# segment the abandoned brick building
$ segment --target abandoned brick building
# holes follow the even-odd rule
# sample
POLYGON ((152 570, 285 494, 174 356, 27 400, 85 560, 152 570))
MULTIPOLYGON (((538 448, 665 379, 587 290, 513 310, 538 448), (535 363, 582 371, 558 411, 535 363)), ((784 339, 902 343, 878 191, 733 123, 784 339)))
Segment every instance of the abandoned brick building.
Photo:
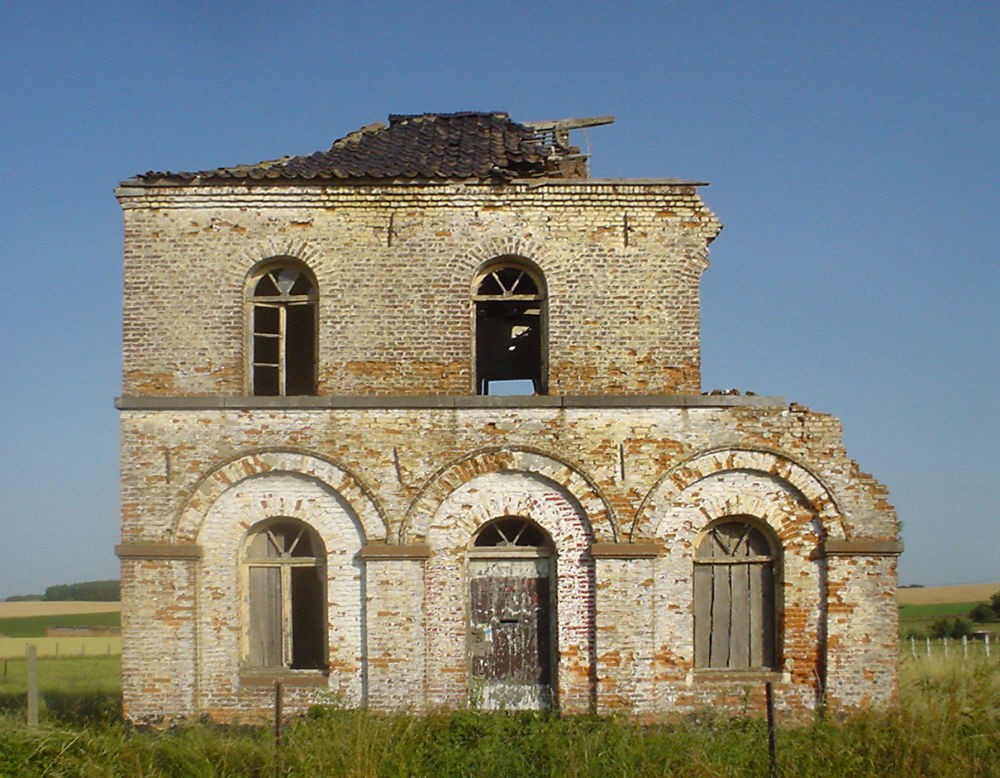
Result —
POLYGON ((125 714, 134 721, 201 716, 240 721, 265 715, 282 681, 286 710, 324 703, 412 711, 465 706, 623 712, 648 721, 710 705, 754 710, 771 681, 778 706, 789 712, 885 704, 895 695, 897 522, 884 488, 846 456, 838 419, 777 398, 701 392, 699 283, 720 224, 699 196, 699 183, 673 179, 589 179, 586 157, 570 144, 570 131, 605 119, 519 124, 500 112, 400 116, 357 130, 318 154, 191 173, 147 173, 123 182, 116 192, 125 217, 124 360, 121 398, 123 663, 125 714))

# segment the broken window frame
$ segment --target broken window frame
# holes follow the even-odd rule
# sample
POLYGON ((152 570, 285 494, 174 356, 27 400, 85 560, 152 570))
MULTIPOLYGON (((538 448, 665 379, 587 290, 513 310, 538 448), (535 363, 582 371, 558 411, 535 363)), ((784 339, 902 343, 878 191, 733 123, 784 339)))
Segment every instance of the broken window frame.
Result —
POLYGON ((322 541, 315 530, 301 521, 285 517, 275 517, 250 528, 244 540, 242 555, 242 582, 244 594, 243 667, 255 671, 326 671, 328 664, 328 637, 326 585, 326 555, 322 541))
POLYGON ((723 671, 774 671, 780 664, 779 614, 781 546, 772 530, 754 516, 725 516, 712 522, 701 534, 695 546, 693 581, 695 667, 700 670, 723 671))
MULTIPOLYGON (((472 313, 473 391, 478 395, 489 395, 491 382, 512 381, 531 381, 534 395, 548 394, 548 317, 547 290, 542 272, 522 257, 506 256, 493 260, 482 268, 474 280, 472 296, 472 313), (518 365, 512 358, 510 365, 499 366, 494 358, 491 362, 494 370, 499 370, 499 374, 493 373, 484 361, 490 358, 487 353, 485 324, 490 321, 497 329, 503 316, 519 319, 524 323, 510 325, 511 329, 519 326, 528 327, 533 334, 531 341, 524 344, 523 364, 518 365), (514 376, 503 375, 508 370, 514 370, 514 376), (533 327, 527 323, 534 320, 533 327)), ((512 352, 517 347, 512 335, 507 341, 512 352)), ((502 348, 503 343, 493 343, 494 352, 502 348)))
POLYGON ((318 290, 315 278, 305 266, 296 260, 282 258, 268 261, 253 272, 248 280, 246 312, 247 350, 246 369, 248 393, 253 396, 308 396, 317 394, 318 336, 318 290), (259 321, 265 318, 267 311, 274 311, 273 322, 266 326, 259 321), (261 285, 269 281, 276 293, 261 292, 261 285), (302 281, 309 285, 307 291, 295 291, 302 281), (294 341, 308 339, 304 350, 294 341), (307 307, 305 316, 299 312, 307 307), (262 379, 264 375, 269 375, 267 382, 262 379))

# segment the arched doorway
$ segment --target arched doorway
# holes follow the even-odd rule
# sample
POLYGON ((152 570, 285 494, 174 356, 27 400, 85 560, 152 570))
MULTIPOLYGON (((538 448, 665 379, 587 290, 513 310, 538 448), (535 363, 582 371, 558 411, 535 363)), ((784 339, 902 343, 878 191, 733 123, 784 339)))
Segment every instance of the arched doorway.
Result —
POLYGON ((508 515, 481 526, 468 550, 469 597, 468 601, 469 681, 470 703, 478 708, 542 710, 552 708, 555 682, 555 590, 553 586, 555 561, 552 540, 544 530, 528 519, 508 515))

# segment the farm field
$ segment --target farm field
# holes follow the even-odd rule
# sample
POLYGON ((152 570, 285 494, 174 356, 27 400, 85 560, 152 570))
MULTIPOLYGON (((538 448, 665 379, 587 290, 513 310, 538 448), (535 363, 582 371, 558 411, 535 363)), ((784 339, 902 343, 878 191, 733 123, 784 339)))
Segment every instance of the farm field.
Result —
MULTIPOLYGON (((981 603, 989 602, 991 596, 1000 590, 1000 583, 899 589, 897 595, 897 601, 899 605, 899 633, 902 638, 907 638, 912 635, 922 638, 930 634, 932 624, 941 619, 966 618, 973 607, 981 603)), ((973 625, 977 631, 992 632, 996 639, 1000 639, 1000 622, 973 625)))
POLYGON ((987 602, 993 593, 1000 591, 1000 582, 990 583, 926 587, 915 587, 901 588, 897 590, 897 601, 899 605, 922 605, 987 602))
POLYGON ((56 616, 90 613, 111 613, 120 612, 121 608, 120 603, 116 602, 50 601, 26 601, 22 602, 0 602, 0 620, 25 617, 56 616))
POLYGON ((120 603, 56 602, 14 602, 0 604, 0 659, 24 657, 27 644, 35 645, 39 656, 104 656, 121 654, 121 639, 118 635, 93 637, 81 636, 45 637, 48 627, 97 628, 116 627, 120 625, 120 603))

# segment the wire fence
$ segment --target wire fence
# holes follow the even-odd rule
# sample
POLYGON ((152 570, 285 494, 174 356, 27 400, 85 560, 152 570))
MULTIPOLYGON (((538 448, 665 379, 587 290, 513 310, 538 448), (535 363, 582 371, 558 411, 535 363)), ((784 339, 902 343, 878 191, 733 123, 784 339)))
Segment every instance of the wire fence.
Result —
POLYGON ((1000 643, 995 636, 986 633, 981 635, 965 636, 958 638, 921 638, 910 636, 901 640, 901 651, 904 656, 915 660, 936 658, 959 659, 971 659, 1000 657, 1000 643))

